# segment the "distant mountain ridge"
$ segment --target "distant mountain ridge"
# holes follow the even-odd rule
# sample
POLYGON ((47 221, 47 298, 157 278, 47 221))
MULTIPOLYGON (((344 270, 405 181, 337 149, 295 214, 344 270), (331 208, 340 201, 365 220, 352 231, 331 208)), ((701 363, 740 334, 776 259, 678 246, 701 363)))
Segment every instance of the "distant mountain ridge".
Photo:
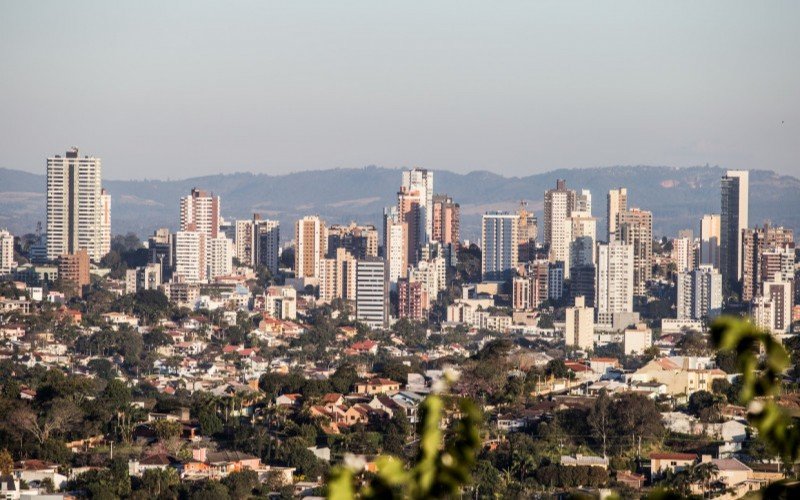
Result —
MULTIPOLYGON (((103 181, 112 196, 112 230, 114 234, 134 232, 143 238, 159 227, 177 228, 178 220, 178 199, 195 187, 211 190, 221 196, 222 214, 225 219, 249 218, 255 212, 281 221, 283 241, 293 238, 295 220, 304 215, 318 214, 330 223, 345 223, 352 220, 379 225, 383 207, 395 203, 402 170, 371 166, 362 168, 341 168, 276 175, 245 173, 223 174, 178 180, 159 180, 103 181)), ((620 166, 579 169, 563 169, 521 177, 508 177, 484 171, 476 171, 464 174, 435 169, 434 187, 437 193, 451 195, 462 207, 462 237, 475 240, 480 236, 480 215, 488 210, 515 210, 521 200, 526 200, 541 222, 543 191, 555 186, 556 179, 565 178, 570 189, 590 189, 593 197, 593 215, 598 218, 598 238, 605 238, 606 193, 609 189, 621 186, 629 188, 629 205, 654 211, 654 232, 658 235, 675 235, 679 229, 694 229, 698 234, 700 217, 706 213, 720 213, 719 185, 725 169, 718 167, 678 167, 620 166)), ((45 222, 45 176, 22 171, 0 168, 0 228, 6 227, 16 234, 34 232, 37 221, 45 222)), ((750 174, 750 225, 766 221, 800 230, 800 179, 764 170, 752 170, 750 174)))

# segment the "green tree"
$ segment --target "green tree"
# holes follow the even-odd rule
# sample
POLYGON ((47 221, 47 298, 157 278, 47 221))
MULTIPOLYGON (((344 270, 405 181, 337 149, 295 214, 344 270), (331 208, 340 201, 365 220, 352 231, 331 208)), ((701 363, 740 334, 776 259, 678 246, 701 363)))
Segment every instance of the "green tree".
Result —
MULTIPOLYGON (((783 373, 790 365, 790 358, 783 346, 769 333, 758 329, 752 323, 732 317, 720 317, 711 325, 711 338, 719 350, 736 352, 737 356, 737 366, 741 382, 739 402, 748 408, 748 421, 758 432, 759 438, 765 441, 771 449, 779 455, 786 471, 791 470, 800 454, 800 428, 793 417, 776 403, 775 398, 780 392, 783 373), (759 358, 759 353, 762 349, 765 354, 763 361, 759 358), (760 404, 750 405, 757 397, 760 404)), ((782 481, 771 484, 764 493, 764 498, 793 498, 800 495, 800 487, 797 482, 782 481)))
POLYGON ((401 410, 396 412, 386 426, 383 435, 383 449, 384 453, 388 453, 397 456, 403 456, 406 441, 412 429, 408 419, 404 411, 401 410))
POLYGON ((180 478, 175 469, 169 467, 165 469, 149 469, 144 472, 141 479, 141 488, 147 492, 152 497, 158 497, 171 488, 178 486, 180 483, 180 478))
POLYGON ((640 440, 649 443, 660 441, 664 436, 666 431, 663 424, 660 412, 655 402, 643 395, 634 393, 623 393, 613 398, 611 415, 615 415, 613 421, 613 443, 618 450, 628 450, 636 448, 640 440))
POLYGON ((556 378, 567 378, 570 376, 570 372, 565 363, 563 359, 554 359, 547 362, 545 369, 546 375, 552 376, 556 378))
POLYGON ((601 390, 600 394, 596 399, 593 406, 590 411, 587 419, 590 427, 594 435, 602 445, 603 456, 607 456, 607 443, 609 435, 612 431, 612 423, 613 417, 611 413, 612 409, 612 402, 605 390, 601 390))
POLYGON ((544 313, 542 313, 539 318, 538 325, 539 328, 550 329, 554 328, 554 321, 552 315, 544 313))
POLYGON ((729 351, 725 351, 721 350, 717 352, 715 357, 717 366, 728 374, 732 374, 737 373, 737 358, 736 353, 729 351))
POLYGON ((443 432, 440 425, 444 402, 440 396, 430 395, 420 405, 420 432, 419 453, 408 469, 400 459, 387 455, 377 458, 378 473, 367 480, 357 492, 355 482, 357 470, 344 466, 336 468, 328 485, 328 498, 335 500, 350 500, 358 496, 365 499, 415 499, 456 497, 471 478, 471 471, 475 463, 477 451, 481 444, 478 429, 481 418, 473 403, 461 399, 459 407, 462 417, 457 421, 452 437, 445 442, 443 432))
POLYGON ((106 380, 111 380, 116 374, 115 366, 108 360, 104 358, 97 358, 89 360, 87 367, 99 377, 106 380))
POLYGON ((347 394, 359 379, 358 373, 353 365, 349 364, 344 364, 339 366, 329 379, 333 390, 338 393, 347 394))
POLYGON ((101 401, 106 407, 115 412, 121 411, 127 408, 131 403, 132 397, 130 388, 123 382, 117 379, 112 379, 107 384, 101 395, 101 401))
POLYGON ((502 496, 504 485, 499 471, 494 467, 490 461, 486 460, 478 460, 472 474, 474 479, 472 488, 474 498, 486 498, 495 497, 499 495, 502 496))
POLYGON ((222 483, 227 487, 230 497, 234 499, 245 499, 250 497, 253 491, 259 484, 258 474, 254 471, 250 470, 235 471, 223 478, 222 483))
POLYGON ((158 438, 161 442, 180 436, 182 430, 182 426, 179 422, 165 419, 156 421, 153 425, 155 431, 158 438))
POLYGON ((13 458, 7 449, 2 449, 4 450, 0 450, 0 474, 4 476, 10 475, 13 469, 14 462, 13 458))
POLYGON ((205 436, 211 436, 220 432, 223 430, 223 423, 222 421, 214 410, 210 408, 202 408, 198 413, 198 419, 200 426, 201 433, 205 436))
POLYGON ((46 477, 40 482, 40 488, 44 490, 46 494, 51 494, 55 492, 56 488, 52 478, 46 477))
POLYGON ((148 323, 154 323, 159 319, 165 317, 170 310, 170 304, 168 299, 162 291, 158 290, 145 289, 137 291, 133 298, 133 311, 138 317, 142 318, 148 323))
POLYGON ((226 500, 230 499, 228 488, 220 482, 211 480, 196 483, 188 496, 192 500, 226 500))
POLYGON ((413 322, 406 318, 402 318, 395 323, 392 327, 393 331, 409 346, 416 346, 423 345, 427 337, 426 327, 424 323, 420 322, 413 322))

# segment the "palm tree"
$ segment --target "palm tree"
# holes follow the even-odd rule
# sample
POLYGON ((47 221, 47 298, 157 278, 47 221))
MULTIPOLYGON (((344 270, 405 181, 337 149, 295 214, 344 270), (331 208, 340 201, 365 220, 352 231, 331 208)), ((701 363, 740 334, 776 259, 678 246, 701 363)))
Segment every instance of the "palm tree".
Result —
POLYGON ((701 484, 702 492, 704 499, 707 488, 710 484, 719 474, 719 469, 717 465, 711 462, 703 462, 696 465, 692 465, 690 468, 690 476, 693 483, 698 482, 701 484))

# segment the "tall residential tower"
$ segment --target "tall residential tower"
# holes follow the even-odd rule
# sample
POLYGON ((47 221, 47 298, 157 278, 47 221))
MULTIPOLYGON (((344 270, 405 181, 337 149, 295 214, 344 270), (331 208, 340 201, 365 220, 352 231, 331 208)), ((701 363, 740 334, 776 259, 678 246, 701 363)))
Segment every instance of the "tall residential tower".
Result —
POLYGON ((739 292, 742 275, 742 231, 748 227, 749 187, 749 171, 737 170, 730 170, 722 177, 721 186, 720 249, 720 270, 722 275, 723 289, 726 294, 733 292, 739 292))
POLYGON ((63 156, 57 155, 47 159, 47 258, 52 261, 65 254, 74 254, 80 249, 85 249, 91 260, 98 261, 104 256, 103 202, 101 182, 101 159, 87 156, 79 157, 77 148, 72 148, 63 156))

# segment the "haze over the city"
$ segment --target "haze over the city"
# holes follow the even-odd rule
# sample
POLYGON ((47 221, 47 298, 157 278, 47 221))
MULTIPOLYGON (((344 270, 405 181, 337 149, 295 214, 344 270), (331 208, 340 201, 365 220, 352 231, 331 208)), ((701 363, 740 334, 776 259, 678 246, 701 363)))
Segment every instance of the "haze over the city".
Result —
POLYGON ((302 170, 375 164, 389 167, 418 166, 462 172, 484 169, 508 175, 524 175, 561 168, 613 165, 719 165, 725 168, 767 169, 800 176, 800 64, 800 35, 796 28, 800 5, 796 2, 614 2, 413 3, 361 2, 139 2, 123 5, 101 2, 0 2, 0 10, 0 166, 43 173, 44 159, 74 145, 103 159, 104 176, 108 179, 185 177, 222 172, 247 171, 275 174, 302 170))

